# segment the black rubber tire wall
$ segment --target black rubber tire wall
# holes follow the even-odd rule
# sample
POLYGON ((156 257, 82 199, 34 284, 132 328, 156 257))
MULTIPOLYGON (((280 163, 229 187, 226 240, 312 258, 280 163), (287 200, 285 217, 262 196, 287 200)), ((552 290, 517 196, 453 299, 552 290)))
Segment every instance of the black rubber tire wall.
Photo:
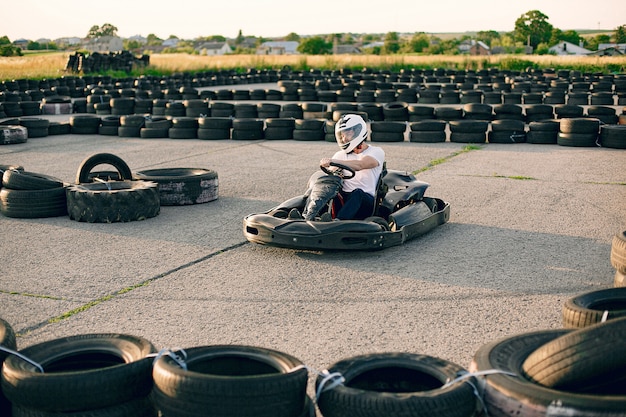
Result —
POLYGON ((63 412, 87 410, 110 406, 148 395, 152 387, 151 373, 152 359, 145 356, 155 352, 154 346, 144 338, 119 334, 87 334, 52 340, 25 348, 19 352, 44 367, 44 373, 40 372, 37 367, 15 356, 11 356, 6 359, 2 370, 2 389, 8 399, 16 405, 34 409, 63 412))
MULTIPOLYGON (((435 357, 406 353, 381 353, 362 355, 340 361, 334 364, 327 370, 331 373, 339 372, 345 379, 344 383, 321 393, 318 400, 318 406, 324 417, 341 417, 348 416, 371 417, 382 417, 402 415, 409 416, 471 417, 477 409, 477 399, 470 384, 460 382, 444 387, 445 382, 456 378, 464 369, 456 364, 435 357)), ((321 374, 315 383, 317 389, 324 378, 321 374)))
POLYGON ((308 372, 303 366, 302 362, 290 355, 273 350, 250 346, 224 345, 217 345, 185 349, 187 370, 181 368, 170 356, 163 356, 155 362, 153 370, 154 389, 153 397, 156 407, 166 415, 177 415, 172 411, 179 410, 185 416, 217 415, 222 416, 290 417, 300 415, 305 407, 308 372))

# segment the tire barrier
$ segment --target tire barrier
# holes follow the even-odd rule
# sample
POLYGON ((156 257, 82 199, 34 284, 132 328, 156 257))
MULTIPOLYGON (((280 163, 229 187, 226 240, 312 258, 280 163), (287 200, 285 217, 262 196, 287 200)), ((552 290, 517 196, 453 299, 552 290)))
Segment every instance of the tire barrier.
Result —
POLYGON ((579 328, 586 327, 610 319, 626 317, 626 288, 608 288, 610 289, 597 290, 584 293, 572 297, 565 302, 562 310, 563 328, 579 328))
MULTIPOLYGON (((0 347, 7 348, 13 351, 17 351, 17 347, 15 333, 11 325, 0 317, 0 347)), ((4 395, 0 385, 0 415, 7 416, 11 416, 11 403, 4 395)), ((0 370, 9 353, 1 349, 0 350, 0 370)))
POLYGON ((316 387, 318 394, 318 407, 324 417, 343 417, 353 415, 365 417, 384 417, 394 415, 419 416, 466 417, 474 416, 478 408, 478 398, 474 395, 473 378, 462 381, 455 381, 458 376, 466 371, 461 367, 448 361, 430 356, 406 353, 381 353, 357 356, 340 361, 332 365, 326 374, 319 375, 316 380, 316 387), (340 384, 325 384, 334 380, 341 377, 340 384))
POLYGON ((149 415, 150 403, 149 397, 153 384, 151 375, 153 359, 148 356, 155 352, 154 346, 148 341, 142 338, 124 334, 88 334, 68 337, 40 343, 21 350, 18 355, 10 355, 5 359, 2 370, 2 391, 13 406, 14 415, 27 415, 39 412, 43 413, 38 415, 59 415, 63 413, 93 412, 95 416, 114 415, 126 416, 137 415, 149 415), (142 411, 136 414, 128 414, 133 411, 142 411), (113 415, 112 411, 125 412, 113 415))
POLYGON ((563 391, 541 385, 532 381, 524 375, 523 366, 528 356, 545 345, 570 334, 573 330, 564 329, 540 331, 516 335, 492 342, 480 347, 475 354, 469 368, 469 372, 483 374, 480 378, 481 396, 489 416, 496 417, 563 415, 575 417, 610 416, 622 416, 626 407, 626 396, 623 392, 617 395, 609 395, 563 391))
POLYGON ((157 182, 158 186, 160 202, 161 206, 185 205, 206 203, 218 199, 218 176, 216 172, 211 170, 191 168, 165 168, 161 169, 156 169, 139 171, 134 174, 134 178, 145 181, 157 182))
POLYGON ((290 355, 274 350, 251 346, 233 345, 223 346, 218 345, 185 349, 184 366, 170 355, 163 355, 155 361, 153 368, 154 389, 152 395, 155 406, 161 415, 171 417, 199 417, 208 415, 225 416, 294 417, 310 414, 311 405, 307 400, 306 389, 308 378, 308 370, 300 360, 290 355))

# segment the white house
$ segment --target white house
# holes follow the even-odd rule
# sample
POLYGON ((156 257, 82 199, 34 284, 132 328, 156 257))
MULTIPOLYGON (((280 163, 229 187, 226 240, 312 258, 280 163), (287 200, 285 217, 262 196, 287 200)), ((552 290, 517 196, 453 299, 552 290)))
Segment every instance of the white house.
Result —
POLYGON ((216 55, 221 55, 233 53, 232 49, 227 42, 207 42, 198 46, 196 49, 201 55, 209 55, 207 56, 216 55))
POLYGON ((588 55, 591 51, 578 45, 565 41, 560 41, 559 43, 549 48, 549 52, 558 55, 588 55))
POLYGON ((258 55, 279 55, 294 54, 298 54, 297 49, 299 45, 299 42, 293 41, 269 41, 261 44, 259 48, 257 48, 256 53, 258 55))

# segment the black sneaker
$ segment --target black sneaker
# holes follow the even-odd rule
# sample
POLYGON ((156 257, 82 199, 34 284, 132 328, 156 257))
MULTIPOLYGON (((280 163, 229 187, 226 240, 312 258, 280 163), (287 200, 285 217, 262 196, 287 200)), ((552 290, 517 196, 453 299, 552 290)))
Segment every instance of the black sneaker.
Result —
POLYGON ((330 222, 333 220, 331 214, 327 212, 326 212, 321 215, 319 220, 322 222, 330 222))
POLYGON ((288 215, 288 219, 294 220, 299 219, 303 219, 303 217, 299 211, 298 209, 294 208, 292 209, 291 209, 288 215))

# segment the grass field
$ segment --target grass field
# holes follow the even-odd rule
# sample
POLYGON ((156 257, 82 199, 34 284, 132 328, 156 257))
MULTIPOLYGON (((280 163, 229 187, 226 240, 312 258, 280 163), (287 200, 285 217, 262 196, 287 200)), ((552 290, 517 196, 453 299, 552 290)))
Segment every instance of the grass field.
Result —
MULTIPOLYGON (((469 69, 474 70, 493 67, 510 70, 522 70, 528 67, 578 70, 583 72, 626 73, 626 57, 602 57, 514 55, 475 56, 459 55, 452 56, 440 55, 286 55, 265 56, 253 55, 239 55, 205 56, 182 54, 155 54, 150 57, 150 66, 140 72, 135 72, 129 75, 137 76, 142 74, 167 75, 177 72, 187 72, 232 69, 243 72, 250 68, 263 69, 280 69, 287 66, 296 71, 307 71, 311 69, 337 69, 348 68, 354 70, 361 70, 367 68, 397 71, 402 69, 423 68, 469 69)), ((27 55, 22 57, 0 57, 0 80, 56 78, 65 75, 72 75, 64 71, 70 54, 66 52, 27 55)), ((126 75, 112 73, 110 75, 122 77, 126 75)))

